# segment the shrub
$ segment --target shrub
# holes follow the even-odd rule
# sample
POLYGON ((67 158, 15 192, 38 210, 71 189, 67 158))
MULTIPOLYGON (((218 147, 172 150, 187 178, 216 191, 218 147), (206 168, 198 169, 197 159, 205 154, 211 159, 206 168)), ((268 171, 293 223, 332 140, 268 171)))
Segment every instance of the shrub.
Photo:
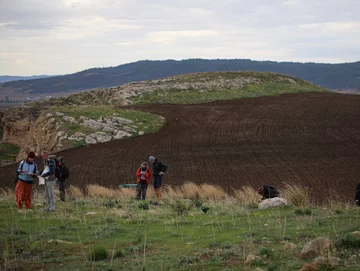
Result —
POLYGON ((264 247, 260 247, 259 250, 259 254, 267 257, 268 258, 273 258, 274 254, 273 250, 269 248, 264 247))
POLYGON ((310 193, 308 188, 299 186, 299 185, 288 183, 286 183, 281 190, 281 197, 285 198, 286 199, 290 202, 296 207, 310 206, 311 204, 310 193))
POLYGON ((351 248, 356 249, 360 248, 360 239, 356 238, 355 236, 350 233, 345 233, 347 234, 342 235, 338 241, 336 242, 337 246, 338 246, 349 249, 351 248))
POLYGON ((174 211, 179 215, 181 215, 187 213, 191 208, 191 207, 187 202, 179 200, 174 201, 176 202, 170 204, 171 207, 173 211, 174 211))
POLYGON ((93 248, 90 254, 90 260, 97 261, 99 261, 104 260, 108 258, 108 252, 104 246, 98 245, 94 247, 93 248))
POLYGON ((147 210, 149 209, 149 205, 148 202, 144 201, 143 201, 141 202, 140 202, 138 206, 140 209, 147 210))

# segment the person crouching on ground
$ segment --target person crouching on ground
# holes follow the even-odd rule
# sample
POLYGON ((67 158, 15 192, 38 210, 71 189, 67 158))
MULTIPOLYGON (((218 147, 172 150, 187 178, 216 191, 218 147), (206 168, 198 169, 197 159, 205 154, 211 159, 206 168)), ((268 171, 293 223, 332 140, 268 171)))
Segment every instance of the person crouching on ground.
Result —
POLYGON ((16 200, 17 205, 20 213, 23 207, 24 202, 27 210, 31 209, 32 199, 32 185, 36 176, 36 165, 34 162, 35 156, 35 152, 30 152, 25 160, 21 161, 17 170, 17 181, 15 190, 16 200))
POLYGON ((360 205, 360 182, 358 185, 357 183, 356 192, 355 198, 355 202, 359 207, 360 205))
POLYGON ((55 172, 55 160, 56 156, 54 155, 48 155, 48 153, 47 152, 43 152, 43 154, 42 158, 44 162, 44 169, 41 174, 40 176, 44 178, 45 178, 45 211, 49 211, 51 212, 55 211, 55 199, 54 190, 56 181, 55 172))
POLYGON ((163 164, 159 161, 154 156, 150 156, 149 159, 148 158, 150 164, 153 164, 153 170, 154 184, 154 188, 156 193, 157 199, 161 199, 161 191, 160 189, 162 185, 162 182, 164 174, 167 168, 167 166, 163 164))
POLYGON ((279 197, 279 193, 277 189, 273 186, 269 185, 263 185, 265 186, 261 186, 258 190, 258 192, 261 196, 262 194, 262 200, 270 198, 279 197))
POLYGON ((137 181, 136 196, 136 200, 141 200, 139 199, 145 200, 146 198, 146 194, 147 188, 151 174, 151 172, 146 162, 144 162, 139 166, 141 167, 137 170, 136 175, 138 177, 137 181))

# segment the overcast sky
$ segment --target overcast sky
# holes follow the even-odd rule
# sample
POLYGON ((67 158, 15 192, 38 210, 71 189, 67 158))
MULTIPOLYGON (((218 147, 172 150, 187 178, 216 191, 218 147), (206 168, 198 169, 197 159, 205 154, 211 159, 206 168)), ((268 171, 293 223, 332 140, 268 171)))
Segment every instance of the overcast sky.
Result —
POLYGON ((145 59, 154 60, 200 58, 242 58, 260 60, 336 63, 360 61, 360 0, 175 0, 11 0, 0 0, 0 75, 68 74, 89 68, 113 66, 145 59))

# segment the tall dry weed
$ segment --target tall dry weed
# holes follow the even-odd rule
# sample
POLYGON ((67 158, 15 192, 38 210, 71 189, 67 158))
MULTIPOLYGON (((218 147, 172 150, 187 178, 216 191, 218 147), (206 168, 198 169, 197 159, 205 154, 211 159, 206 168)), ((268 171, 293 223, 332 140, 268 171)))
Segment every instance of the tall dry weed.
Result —
POLYGON ((82 199, 84 198, 84 195, 82 191, 78 187, 71 185, 66 189, 66 191, 67 195, 71 198, 82 199))
POLYGON ((250 205, 256 204, 260 201, 261 197, 255 189, 249 186, 244 186, 239 189, 233 190, 236 200, 245 206, 250 205))
POLYGON ((190 182, 186 182, 186 183, 182 185, 180 189, 182 193, 182 198, 192 199, 193 200, 198 199, 200 198, 202 194, 202 190, 200 186, 194 183, 190 182))
POLYGON ((284 198, 290 202, 290 203, 296 207, 300 207, 311 206, 312 204, 311 195, 309 189, 309 188, 301 186, 296 184, 290 183, 284 183, 281 188, 280 195, 283 199, 284 198))
POLYGON ((213 185, 207 184, 203 184, 199 187, 201 187, 201 197, 205 199, 209 199, 211 200, 218 201, 226 197, 227 197, 227 195, 223 189, 221 187, 213 185))

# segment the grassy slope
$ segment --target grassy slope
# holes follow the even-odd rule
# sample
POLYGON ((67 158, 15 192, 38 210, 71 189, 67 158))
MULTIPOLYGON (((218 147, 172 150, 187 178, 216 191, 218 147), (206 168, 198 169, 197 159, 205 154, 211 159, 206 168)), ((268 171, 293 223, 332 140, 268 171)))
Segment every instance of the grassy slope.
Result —
MULTIPOLYGON (((306 242, 317 237, 327 237, 334 241, 344 240, 346 234, 359 228, 359 207, 335 211, 331 209, 316 208, 308 210, 308 216, 291 207, 269 210, 258 210, 232 203, 230 204, 209 202, 203 203, 211 209, 206 215, 197 207, 195 201, 166 202, 160 206, 151 205, 149 210, 139 209, 139 203, 132 200, 122 200, 118 202, 108 199, 77 200, 58 204, 58 210, 54 213, 44 213, 41 206, 37 205, 32 213, 18 214, 12 198, 8 199, 3 198, 0 202, 1 217, 0 222, 0 261, 13 267, 17 265, 26 266, 26 270, 36 270, 41 269, 52 270, 146 270, 172 270, 253 270, 257 267, 267 270, 299 270, 305 263, 313 261, 299 259, 299 252, 306 242), (89 259, 90 251, 98 245, 103 246, 109 253, 108 259, 94 262, 89 259), (244 264, 245 259, 251 253, 260 257, 252 264, 244 264), (284 248, 284 241, 295 243, 298 247, 292 251, 284 248), (189 211, 178 215, 179 208, 192 206, 189 211), (90 211, 95 211, 97 215, 84 215, 90 211)), ((341 258, 341 266, 335 270, 359 271, 360 259, 352 266, 344 266, 344 260, 357 253, 360 246, 360 241, 355 241, 357 248, 336 246, 331 253, 341 258)), ((37 199, 35 204, 40 204, 41 200, 37 199)))
POLYGON ((224 73, 207 73, 179 76, 173 83, 195 82, 200 80, 213 79, 217 77, 221 77, 224 79, 237 79, 241 77, 248 78, 255 78, 261 81, 257 83, 250 84, 240 89, 218 89, 204 90, 200 91, 196 89, 181 90, 160 90, 150 93, 145 93, 138 97, 130 98, 135 103, 145 104, 150 103, 187 103, 191 104, 196 103, 203 103, 218 100, 228 100, 242 98, 248 98, 264 96, 274 96, 291 93, 314 92, 327 92, 326 89, 294 77, 272 73, 248 72, 228 72, 224 73))

